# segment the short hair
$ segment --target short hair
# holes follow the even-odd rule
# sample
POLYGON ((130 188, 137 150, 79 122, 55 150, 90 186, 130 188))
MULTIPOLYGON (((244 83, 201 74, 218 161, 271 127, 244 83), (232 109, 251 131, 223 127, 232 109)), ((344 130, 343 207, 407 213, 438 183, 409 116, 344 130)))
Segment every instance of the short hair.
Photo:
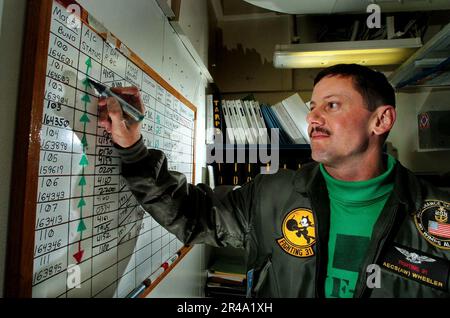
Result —
POLYGON ((338 64, 324 69, 317 74, 314 81, 314 87, 322 78, 330 76, 336 76, 351 77, 353 80, 354 87, 362 96, 369 111, 373 111, 381 105, 390 105, 395 107, 395 91, 388 81, 386 77, 383 73, 373 70, 365 66, 354 64, 338 64))

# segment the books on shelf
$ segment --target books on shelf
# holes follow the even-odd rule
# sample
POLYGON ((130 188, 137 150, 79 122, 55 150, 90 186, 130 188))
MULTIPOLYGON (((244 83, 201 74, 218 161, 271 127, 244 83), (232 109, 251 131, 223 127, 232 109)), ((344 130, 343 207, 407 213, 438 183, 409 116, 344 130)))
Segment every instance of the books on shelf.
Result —
MULTIPOLYGON (((242 145, 245 144, 269 144, 271 132, 269 130, 273 128, 279 129, 279 145, 305 144, 309 144, 308 126, 306 118, 309 111, 308 107, 298 94, 294 94, 287 98, 272 106, 250 99, 240 100, 233 100, 221 99, 219 95, 215 94, 207 97, 207 128, 213 126, 216 130, 216 134, 220 131, 223 137, 227 137, 226 143, 242 145)), ((213 137, 209 133, 207 136, 207 143, 213 143, 213 137)))
POLYGON ((237 259, 221 258, 217 258, 208 270, 208 277, 213 277, 211 276, 217 277, 226 278, 234 280, 244 280, 246 276, 246 271, 244 261, 237 259))
POLYGON ((216 279, 220 278, 220 280, 228 282, 228 281, 237 282, 243 282, 245 279, 245 275, 236 274, 232 273, 222 272, 216 272, 208 270, 207 277, 210 278, 216 279))
MULTIPOLYGON (((255 139, 255 143, 258 143, 258 141, 261 141, 260 137, 260 130, 259 132, 260 127, 257 121, 257 119, 254 113, 253 106, 251 103, 253 101, 244 100, 243 102, 244 106, 243 108, 246 113, 247 118, 248 120, 248 124, 252 129, 253 138, 255 139)), ((266 141, 263 142, 266 143, 266 141)))
POLYGON ((232 120, 230 112, 231 110, 228 108, 226 100, 222 100, 222 109, 226 126, 228 129, 226 129, 227 136, 229 141, 234 141, 237 137, 235 134, 233 129, 229 129, 231 128, 234 126, 231 121, 232 120))
POLYGON ((207 96, 206 94, 206 131, 205 138, 206 144, 211 144, 213 143, 214 127, 214 111, 213 100, 213 96, 212 94, 208 94, 207 96))
POLYGON ((237 113, 237 115, 239 119, 239 127, 243 130, 245 137, 246 140, 248 144, 254 144, 255 142, 253 139, 248 126, 247 119, 246 119, 242 104, 240 100, 235 100, 234 102, 237 113))
POLYGON ((306 143, 310 143, 310 140, 308 130, 307 116, 309 112, 309 108, 306 104, 297 93, 281 101, 284 109, 285 109, 291 119, 293 119, 294 124, 298 129, 306 143))
POLYGON ((207 271, 207 279, 205 289, 205 297, 246 297, 246 274, 245 266, 243 261, 226 258, 217 258, 215 261, 207 271))
POLYGON ((245 284, 234 285, 226 283, 218 283, 207 281, 205 292, 205 297, 223 297, 242 298, 246 297, 246 288, 245 284))
MULTIPOLYGON (((230 144, 267 144, 270 140, 268 137, 266 125, 261 112, 258 102, 245 100, 224 100, 226 99, 220 101, 220 107, 217 107, 215 103, 213 107, 214 111, 214 120, 207 116, 207 128, 213 125, 216 129, 220 129, 223 135, 226 131, 226 135, 230 144), (218 121, 220 118, 222 122, 218 121)), ((207 141, 213 142, 212 136, 208 136, 207 141)), ((211 108, 210 104, 206 105, 211 108)))
POLYGON ((282 103, 278 103, 273 106, 272 107, 275 114, 278 118, 281 125, 284 130, 291 138, 294 142, 296 144, 305 144, 306 142, 294 121, 289 115, 286 110, 283 104, 282 103))
POLYGON ((278 118, 275 114, 274 110, 271 106, 267 105, 261 105, 261 108, 264 119, 267 125, 268 129, 278 129, 279 139, 279 144, 282 145, 287 145, 294 144, 294 143, 293 139, 289 136, 283 128, 278 118))
POLYGON ((236 143, 241 144, 245 144, 246 142, 246 137, 244 132, 242 126, 239 114, 234 100, 228 100, 226 104, 229 111, 230 121, 231 125, 230 127, 233 131, 235 138, 236 143))

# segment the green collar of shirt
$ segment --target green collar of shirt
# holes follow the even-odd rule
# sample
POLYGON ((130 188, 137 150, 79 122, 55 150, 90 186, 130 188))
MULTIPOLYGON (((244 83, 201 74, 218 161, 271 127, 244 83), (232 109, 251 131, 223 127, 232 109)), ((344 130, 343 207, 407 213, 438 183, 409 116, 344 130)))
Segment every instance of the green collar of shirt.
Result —
POLYGON ((329 195, 331 200, 335 200, 346 205, 366 205, 385 198, 387 194, 391 192, 393 188, 392 172, 396 163, 396 159, 390 155, 387 155, 387 170, 382 174, 372 179, 361 181, 344 181, 333 178, 326 170, 322 163, 320 166, 320 171, 325 179, 329 195))

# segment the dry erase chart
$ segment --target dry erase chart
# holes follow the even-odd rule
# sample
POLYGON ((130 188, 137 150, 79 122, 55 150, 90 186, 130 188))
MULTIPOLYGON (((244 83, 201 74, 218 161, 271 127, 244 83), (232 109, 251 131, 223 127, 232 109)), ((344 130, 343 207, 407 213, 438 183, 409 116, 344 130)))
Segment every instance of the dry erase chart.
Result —
POLYGON ((112 87, 134 85, 139 87, 146 109, 142 132, 147 146, 164 150, 169 160, 169 169, 183 172, 188 180, 192 180, 195 112, 186 106, 124 55, 112 47, 82 22, 81 28, 69 29, 67 22, 69 14, 63 6, 55 2, 52 9, 43 111, 38 185, 32 290, 33 297, 124 297, 182 247, 182 243, 156 223, 137 203, 120 175, 120 161, 111 143, 110 135, 97 125, 97 99, 92 88, 86 79, 88 77, 112 87), (78 265, 81 272, 81 288, 71 288, 69 275, 73 273, 71 265, 78 265))

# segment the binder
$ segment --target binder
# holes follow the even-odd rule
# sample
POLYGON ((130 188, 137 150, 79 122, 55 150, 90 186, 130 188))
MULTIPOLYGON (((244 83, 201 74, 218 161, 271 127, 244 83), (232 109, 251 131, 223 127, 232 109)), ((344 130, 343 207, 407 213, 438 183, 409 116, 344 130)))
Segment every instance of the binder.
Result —
POLYGON ((258 101, 250 101, 253 106, 253 108, 260 130, 259 128, 261 144, 268 144, 270 143, 270 139, 268 134, 268 130, 264 119, 262 113, 260 106, 258 101))
POLYGON ((266 105, 262 105, 261 107, 262 113, 267 124, 268 128, 275 128, 279 129, 279 143, 285 145, 292 144, 294 143, 292 139, 288 136, 277 119, 273 112, 273 111, 270 106, 266 105))
POLYGON ((213 95, 209 93, 206 97, 206 136, 205 134, 206 140, 206 144, 211 144, 215 141, 213 139, 214 133, 214 112, 213 99, 213 95))
POLYGON ((238 113, 240 116, 240 118, 244 132, 249 143, 250 144, 256 144, 256 141, 250 129, 247 116, 243 106, 243 104, 241 100, 235 100, 238 109, 238 113))
POLYGON ((278 103, 271 107, 272 108, 280 122, 280 123, 284 129, 294 141, 297 144, 305 144, 306 142, 301 133, 298 129, 293 120, 288 114, 284 107, 282 103, 278 103))
POLYGON ((255 143, 261 143, 261 139, 258 122, 256 117, 254 113, 253 106, 252 107, 251 101, 244 101, 244 108, 247 113, 250 124, 251 131, 255 139, 255 143))
POLYGON ((229 114, 231 121, 233 131, 233 135, 235 136, 237 145, 238 144, 245 144, 245 136, 243 135, 243 131, 239 128, 241 127, 239 119, 237 117, 237 113, 235 109, 231 100, 227 100, 226 102, 228 110, 229 110, 229 114))
POLYGON ((297 93, 293 95, 282 101, 284 107, 289 115, 293 120, 295 124, 303 136, 303 137, 308 144, 310 141, 308 130, 308 124, 306 119, 309 112, 309 109, 299 95, 297 93))
MULTIPOLYGON (((224 100, 222 100, 222 108, 224 116, 226 127, 227 125, 226 133, 226 135, 224 131, 224 136, 228 136, 230 145, 231 144, 234 144, 235 140, 234 132, 233 131, 233 127, 229 113, 229 111, 226 105, 226 101, 224 100)), ((223 143, 227 143, 225 139, 223 143)))
POLYGON ((213 117, 214 122, 215 134, 221 134, 225 131, 226 127, 226 125, 223 116, 223 112, 221 102, 222 99, 219 93, 215 93, 217 94, 213 94, 213 106, 214 110, 213 114, 214 118, 213 117))
POLYGON ((242 144, 250 143, 250 141, 247 136, 244 129, 244 124, 241 118, 241 114, 239 108, 234 100, 233 100, 229 102, 234 111, 233 114, 235 115, 234 118, 237 125, 237 132, 241 135, 242 139, 242 144))

